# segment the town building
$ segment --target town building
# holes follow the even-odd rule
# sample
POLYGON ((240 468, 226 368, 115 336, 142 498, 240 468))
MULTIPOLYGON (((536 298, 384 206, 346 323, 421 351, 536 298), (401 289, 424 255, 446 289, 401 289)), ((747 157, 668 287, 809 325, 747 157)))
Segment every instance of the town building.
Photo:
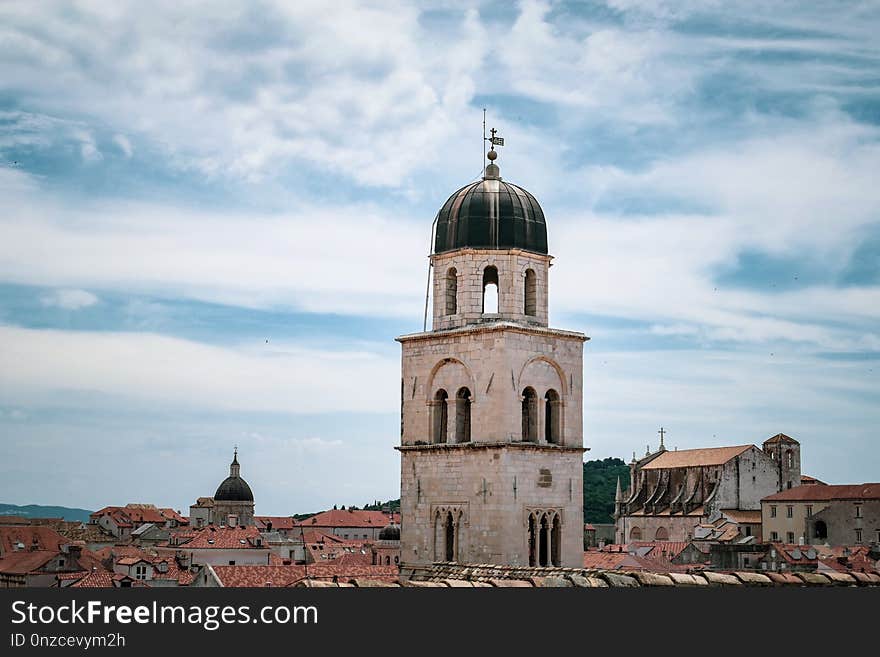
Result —
POLYGON ((47 587, 53 585, 58 574, 76 572, 90 572, 94 569, 104 569, 97 555, 80 544, 72 543, 50 527, 24 524, 18 525, 0 525, 0 588, 37 587, 47 587))
POLYGON ((761 501, 762 522, 765 539, 793 544, 798 543, 817 545, 866 545, 872 543, 880 543, 880 483, 867 483, 852 485, 835 485, 807 484, 764 497, 761 501))
POLYGON ((615 515, 618 543, 642 540, 673 541, 688 541, 695 537, 696 527, 713 523, 723 516, 727 522, 743 526, 735 531, 745 536, 756 533, 757 515, 749 512, 760 511, 762 498, 797 485, 801 481, 800 462, 800 443, 788 436, 779 433, 764 442, 763 449, 750 445, 669 451, 664 447, 662 436, 659 449, 631 462, 629 489, 624 492, 618 484, 615 503, 615 515))
POLYGON ((433 280, 433 320, 431 330, 396 338, 402 347, 401 412, 401 543, 401 562, 413 564, 440 562, 581 566, 583 555, 582 437, 583 333, 549 328, 549 256, 545 216, 534 195, 501 178, 494 145, 481 178, 452 194, 437 213, 430 261, 433 280))
POLYGON ((168 542, 157 545, 154 549, 159 556, 176 558, 184 567, 195 568, 209 564, 218 565, 258 564, 263 565, 282 561, 271 550, 256 527, 243 525, 225 526, 210 525, 204 528, 184 530, 172 534, 168 542))

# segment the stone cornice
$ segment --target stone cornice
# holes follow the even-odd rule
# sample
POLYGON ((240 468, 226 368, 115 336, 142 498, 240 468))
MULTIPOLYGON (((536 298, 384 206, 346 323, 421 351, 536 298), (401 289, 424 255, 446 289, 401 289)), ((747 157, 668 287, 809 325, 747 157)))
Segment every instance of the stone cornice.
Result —
POLYGON ((453 337, 499 331, 508 331, 531 335, 545 335, 567 339, 579 340, 583 342, 591 339, 583 333, 537 326, 530 326, 507 321, 500 321, 481 324, 474 324, 448 329, 423 332, 399 336, 394 339, 400 343, 421 340, 429 340, 441 337, 453 337))
POLYGON ((433 452, 471 450, 486 450, 507 448, 548 452, 571 452, 584 453, 591 448, 559 445, 544 443, 533 443, 517 441, 518 442, 489 442, 445 443, 439 443, 419 445, 412 444, 395 446, 394 449, 402 452, 409 451, 422 451, 433 452))

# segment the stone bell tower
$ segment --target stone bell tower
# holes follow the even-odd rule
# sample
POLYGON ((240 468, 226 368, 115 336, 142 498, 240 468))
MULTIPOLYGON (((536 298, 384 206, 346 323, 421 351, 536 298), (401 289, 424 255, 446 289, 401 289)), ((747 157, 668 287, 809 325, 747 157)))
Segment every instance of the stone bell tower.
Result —
POLYGON ((542 208, 529 192, 501 179, 493 145, 483 178, 456 191, 439 210, 431 260, 433 276, 433 322, 431 331, 397 337, 402 346, 402 391, 401 464, 401 563, 412 565, 446 561, 528 566, 581 566, 583 553, 582 438, 582 376, 584 334, 548 328, 548 275, 552 257, 548 255, 546 226, 542 208))

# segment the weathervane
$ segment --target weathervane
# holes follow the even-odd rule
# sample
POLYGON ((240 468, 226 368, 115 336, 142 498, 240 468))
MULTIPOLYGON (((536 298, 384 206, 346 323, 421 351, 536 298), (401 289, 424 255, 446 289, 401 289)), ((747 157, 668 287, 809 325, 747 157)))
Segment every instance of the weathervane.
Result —
MULTIPOLYGON (((504 138, 495 135, 498 131, 494 128, 490 129, 491 136, 487 137, 486 134, 486 108, 483 108, 483 147, 484 159, 488 158, 493 164, 498 155, 494 148, 496 146, 504 146, 504 138), (488 153, 486 153, 485 146, 487 142, 491 145, 488 153)), ((484 160, 484 168, 485 166, 485 159, 484 160)))

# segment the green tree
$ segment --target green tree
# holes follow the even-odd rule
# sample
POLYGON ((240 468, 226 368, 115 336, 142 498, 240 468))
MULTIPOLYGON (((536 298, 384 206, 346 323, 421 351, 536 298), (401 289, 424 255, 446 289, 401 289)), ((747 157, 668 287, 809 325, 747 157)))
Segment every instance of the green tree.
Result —
POLYGON ((584 521, 595 523, 613 523, 614 501, 617 479, 620 477, 622 487, 627 488, 629 481, 629 468, 625 462, 618 458, 609 457, 601 460, 586 461, 583 465, 583 483, 584 521))

